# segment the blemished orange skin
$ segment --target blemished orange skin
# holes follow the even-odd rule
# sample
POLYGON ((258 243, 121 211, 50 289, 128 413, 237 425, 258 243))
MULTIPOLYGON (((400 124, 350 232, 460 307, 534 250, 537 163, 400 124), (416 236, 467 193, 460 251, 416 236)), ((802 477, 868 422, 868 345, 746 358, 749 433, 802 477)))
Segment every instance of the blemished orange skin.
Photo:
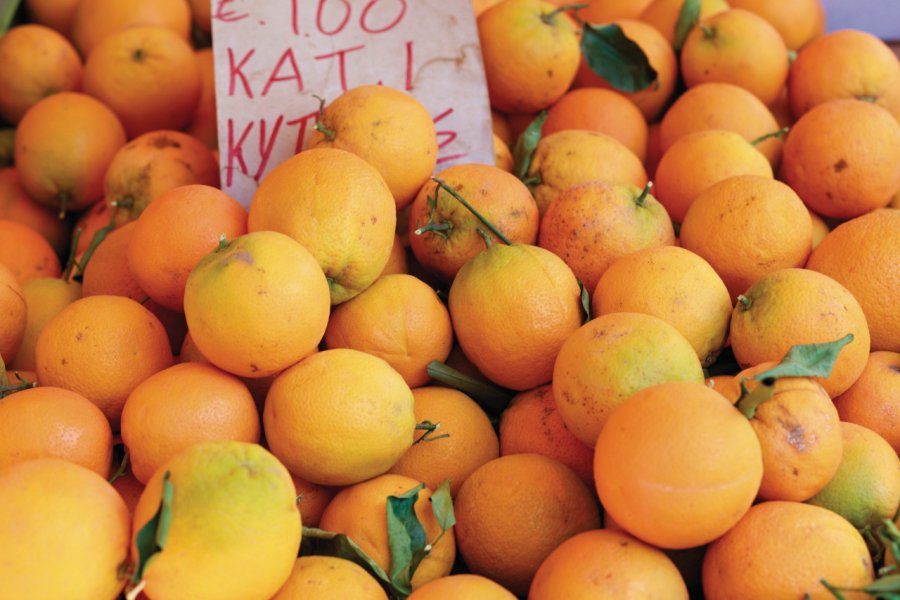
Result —
POLYGON ((682 246, 704 258, 717 272, 725 284, 733 301, 763 276, 782 268, 803 267, 811 251, 812 226, 808 211, 800 198, 788 185, 774 179, 752 175, 736 175, 714 184, 698 195, 691 204, 682 223, 679 240, 682 246))
POLYGON ((611 598, 632 596, 630 592, 640 590, 639 594, 646 597, 667 598, 674 600, 687 600, 689 596, 685 582, 672 560, 660 550, 639 540, 626 532, 598 529, 579 534, 565 541, 547 557, 538 570, 529 591, 529 600, 555 600, 559 598, 611 598))
POLYGON ((20 177, 15 167, 0 168, 0 219, 8 219, 28 226, 40 233, 51 245, 59 256, 64 256, 69 247, 70 231, 70 225, 64 220, 60 220, 57 213, 48 207, 37 203, 29 197, 22 186, 20 177))
POLYGON ((12 124, 18 123, 27 110, 45 96, 62 91, 77 91, 81 85, 83 66, 77 51, 65 37, 50 28, 34 24, 26 24, 11 28, 0 40, 0 118, 12 124))
POLYGON ((10 363, 16 355, 24 338, 27 325, 27 305, 22 287, 12 270, 6 266, 0 263, 0 359, 5 363, 10 363))
POLYGON ((792 127, 785 144, 782 174, 785 181, 793 187, 809 208, 823 216, 839 219, 850 219, 887 206, 900 188, 900 170, 896 166, 900 161, 900 122, 880 106, 854 99, 840 99, 818 105, 803 115, 792 127))
POLYGON ((829 378, 816 378, 832 398, 846 391, 860 375, 865 367, 870 351, 870 336, 864 313, 853 295, 838 282, 825 275, 806 269, 791 268, 778 270, 759 279, 740 297, 733 312, 730 328, 731 347, 739 364, 748 367, 767 361, 780 361, 793 345, 832 342, 852 333, 854 339, 841 349, 829 378))
POLYGON ((485 577, 469 573, 461 573, 436 579, 413 591, 408 599, 415 600, 441 600, 447 598, 467 598, 473 600, 513 600, 517 597, 494 581, 485 577))
POLYGON ((900 382, 900 353, 884 351, 873 351, 863 372, 850 388, 840 395, 834 398, 834 403, 842 420, 854 423, 868 428, 882 436, 896 451, 900 454, 900 397, 895 393, 900 382))
POLYGON ((717 538, 734 526, 749 509, 757 493, 763 472, 760 445, 747 419, 723 396, 701 383, 669 382, 648 387, 631 396, 611 414, 596 443, 594 468, 597 491, 604 508, 626 531, 646 542, 662 548, 679 549, 702 545, 717 538))
POLYGON ((191 122, 200 99, 202 89, 200 73, 191 46, 177 34, 164 27, 151 26, 129 28, 109 35, 101 40, 87 58, 84 70, 84 91, 106 103, 121 120, 129 139, 148 132, 163 129, 182 129, 191 122))
POLYGON ((64 92, 44 98, 33 106, 20 122, 16 132, 14 161, 24 188, 30 197, 42 204, 62 211, 85 209, 103 196, 103 181, 107 168, 115 154, 126 142, 125 130, 115 113, 99 100, 82 93, 64 92))
POLYGON ((353 598, 357 600, 388 600, 386 593, 377 580, 358 564, 349 560, 331 556, 305 555, 297 559, 288 579, 271 600, 292 600, 300 598, 307 600, 327 600, 333 598, 353 598))
MULTIPOLYGON (((784 597, 808 597, 814 600, 828 600, 835 596, 820 583, 822 579, 839 588, 862 588, 873 580, 872 562, 863 538, 848 521, 828 510, 798 502, 771 501, 757 504, 729 531, 710 545, 703 562, 703 591, 710 600, 729 598, 737 600, 784 597), (755 567, 749 570, 741 567, 749 562, 755 567)), ((847 599, 860 600, 868 597, 864 592, 841 592, 847 599)))
POLYGON ((773 25, 782 37, 787 47, 791 50, 798 50, 811 40, 823 34, 825 29, 825 14, 821 0, 728 0, 730 7, 749 10, 763 17, 773 25))
POLYGON ((108 477, 112 458, 113 436, 109 423, 101 411, 84 396, 61 388, 44 385, 14 393, 0 402, 0 470, 14 463, 36 458, 55 457, 71 461, 93 471, 104 478, 108 477))
POLYGON ((186 0, 158 0, 148 3, 137 0, 80 0, 72 18, 71 29, 71 39, 84 58, 88 57, 99 43, 109 35, 127 28, 142 26, 160 26, 168 28, 185 41, 190 40, 191 15, 190 8, 186 0))
POLYGON ((543 561, 560 543, 579 533, 599 527, 599 514, 595 496, 572 470, 556 460, 537 454, 513 454, 498 458, 483 465, 468 478, 457 495, 455 506, 457 520, 455 530, 459 551, 470 572, 490 578, 515 594, 525 596, 535 574, 543 561))
POLYGON ((58 277, 61 272, 60 260, 48 241, 39 233, 30 227, 17 222, 6 219, 0 219, 0 263, 10 270, 20 284, 31 279, 47 277, 58 277))

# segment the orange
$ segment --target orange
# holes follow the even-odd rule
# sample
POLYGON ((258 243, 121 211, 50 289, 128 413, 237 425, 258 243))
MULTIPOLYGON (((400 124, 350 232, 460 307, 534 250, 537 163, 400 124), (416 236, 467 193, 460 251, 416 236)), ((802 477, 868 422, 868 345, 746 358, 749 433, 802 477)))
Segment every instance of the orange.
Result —
POLYGON ((512 146, 516 141, 506 115, 492 108, 491 110, 492 133, 498 137, 506 146, 512 146))
POLYGON ((0 219, 0 264, 10 270, 20 284, 30 279, 46 277, 58 277, 61 272, 60 262, 54 250, 46 239, 39 233, 30 227, 7 219, 0 219))
POLYGON ((698 357, 688 341, 671 325, 657 317, 636 313, 610 313, 591 320, 566 339, 556 359, 553 372, 553 392, 559 412, 568 429, 584 444, 594 448, 598 435, 612 414, 633 394, 641 389, 661 383, 675 381, 703 382, 704 376, 698 357))
POLYGON ((181 451, 200 441, 231 440, 247 442, 258 442, 260 433, 259 415, 247 386, 236 377, 209 365, 198 363, 175 364, 147 378, 130 393, 123 409, 121 423, 122 440, 130 451, 131 470, 139 481, 145 484, 159 467, 181 451))
POLYGON ((330 316, 324 339, 326 348, 353 348, 382 358, 401 375, 410 387, 423 385, 431 380, 425 369, 434 360, 443 362, 449 354, 453 341, 453 331, 448 311, 433 289, 421 280, 408 274, 383 275, 359 295, 335 308, 330 316))
POLYGON ((673 221, 682 223, 690 205, 698 195, 714 184, 735 175, 753 175, 770 179, 774 177, 770 163, 755 147, 737 133, 725 130, 703 130, 686 135, 673 143, 660 159, 654 175, 654 195, 666 209, 673 221))
POLYGON ((374 282, 383 269, 391 252, 396 227, 396 207, 390 191, 377 169, 361 158, 347 151, 334 148, 314 148, 300 153, 286 160, 266 175, 255 192, 249 210, 248 231, 271 230, 286 234, 305 246, 318 261, 328 280, 332 304, 339 304, 358 294, 374 282))
POLYGON ((646 544, 624 532, 599 529, 581 533, 568 539, 555 549, 540 566, 529 591, 529 600, 555 600, 559 598, 585 598, 606 599, 636 597, 679 599, 687 600, 689 596, 685 582, 672 560, 657 548, 646 544))
POLYGON ((395 235, 390 255, 386 264, 379 277, 383 277, 387 275, 396 274, 408 274, 409 270, 408 265, 407 251, 399 235, 395 235))
POLYGON ((144 590, 148 597, 161 600, 176 598, 271 598, 288 578, 297 556, 301 539, 301 524, 292 481, 286 469, 267 450, 256 444, 233 441, 200 442, 176 455, 158 470, 146 485, 134 513, 132 540, 160 507, 164 473, 169 473, 173 490, 170 527, 165 547, 147 566, 143 574, 144 590))
POLYGON ((500 416, 499 430, 500 452, 502 456, 524 453, 534 453, 543 455, 561 462, 573 470, 589 487, 593 489, 593 452, 591 448, 580 441, 568 430, 559 413, 553 394, 551 385, 547 384, 516 395, 500 416))
POLYGON ((127 248, 127 263, 135 279, 151 298, 168 309, 182 312, 185 286, 191 271, 199 261, 216 248, 222 235, 231 240, 247 233, 247 212, 236 200, 214 187, 196 184, 176 187, 160 195, 140 214, 127 248))
POLYGON ((0 469, 14 463, 36 458, 57 457, 79 464, 105 478, 109 475, 112 456, 113 438, 109 423, 103 413, 87 399, 79 394, 63 389, 45 385, 18 392, 0 400, 0 469))
POLYGON ((646 158, 647 148, 647 124, 643 114, 629 99, 611 90, 598 87, 584 87, 569 91, 553 104, 549 109, 542 130, 542 135, 549 135, 555 132, 567 129, 580 129, 603 133, 621 142, 642 161, 646 158))
POLYGON ((0 596, 5 600, 20 598, 70 598, 74 600, 115 600, 126 583, 119 569, 128 555, 129 515, 123 500, 103 477, 79 465, 57 458, 27 460, 0 470, 0 520, 9 525, 0 532, 0 580, 4 581, 0 596))
POLYGON ((160 129, 182 129, 190 123, 199 102, 201 91, 201 79, 192 49, 186 41, 165 26, 134 27, 113 33, 102 39, 90 53, 84 67, 84 91, 106 103, 120 118, 129 138, 160 129))
POLYGON ((193 341, 202 354, 219 368, 244 377, 265 377, 282 370, 315 351, 325 331, 330 309, 327 281, 314 257, 302 245, 286 235, 273 231, 257 231, 220 244, 219 248, 205 256, 192 270, 187 280, 184 297, 184 312, 193 341))
POLYGON ((874 431, 886 440, 896 452, 900 453, 900 397, 895 392, 900 381, 900 353, 883 351, 871 352, 865 368, 855 383, 842 394, 833 399, 841 420, 858 424, 874 431))
POLYGON ((356 563, 341 558, 329 556, 305 555, 297 559, 289 577, 280 590, 273 596, 271 600, 328 600, 338 598, 353 598, 359 600, 387 600, 388 598, 383 588, 368 572, 356 563))
POLYGON ((116 153, 107 170, 104 181, 104 193, 107 202, 116 202, 121 210, 117 211, 116 218, 136 219, 150 203, 165 192, 180 186, 195 184, 218 187, 219 183, 218 164, 212 152, 197 139, 182 132, 170 130, 158 130, 141 135, 129 142, 116 153))
POLYGON ((75 247, 76 258, 81 258, 83 254, 92 241, 98 231, 112 225, 113 229, 128 223, 130 219, 129 213, 118 210, 111 204, 100 199, 79 215, 73 227, 71 245, 75 247), (76 243, 76 233, 78 238, 76 243))
POLYGON ((22 344, 27 326, 27 306, 22 287, 12 270, 0 263, 0 360, 9 363, 13 360, 22 344))
POLYGON ((763 471, 760 445, 747 419, 720 394, 700 383, 670 382, 647 387, 631 396, 610 415, 597 440, 594 466, 597 491, 603 507, 625 530, 645 542, 664 548, 689 548, 710 542, 732 528, 749 509, 759 487, 763 471))
POLYGON ((26 111, 44 97, 63 91, 76 91, 80 88, 83 68, 80 57, 73 46, 64 36, 45 26, 34 24, 26 24, 11 28, 0 39, 0 118, 12 124, 18 123, 26 111))
POLYGON ((415 424, 412 392, 399 374, 380 358, 353 349, 333 349, 314 354, 286 370, 275 379, 267 395, 263 417, 266 439, 270 449, 297 477, 322 485, 349 485, 384 473, 394 465, 412 444, 415 424))
POLYGON ((728 0, 729 6, 751 11, 763 17, 773 25, 782 37, 788 49, 796 51, 803 47, 806 43, 823 34, 825 27, 825 13, 821 0, 728 0))
POLYGON ((168 337, 160 321, 147 309, 134 300, 118 296, 92 296, 77 300, 64 308, 46 323, 37 340, 35 351, 36 370, 41 384, 61 387, 80 393, 97 405, 109 420, 114 430, 118 431, 121 412, 128 395, 145 378, 171 365, 173 360, 168 337))
POLYGON ((554 4, 540 0, 504 0, 481 13, 476 19, 491 105, 498 110, 509 112, 535 112, 549 106, 563 95, 573 82, 580 61, 579 30, 573 19, 554 4))
POLYGON ((793 115, 798 118, 816 106, 831 100, 853 98, 873 103, 887 110, 896 118, 900 118, 900 61, 888 45, 877 37, 865 31, 846 29, 831 32, 805 45, 798 54, 792 66, 789 79, 790 103, 793 115))
POLYGON ((617 19, 625 18, 630 19, 637 18, 641 13, 653 0, 588 0, 585 7, 580 9, 576 14, 582 19, 591 23, 603 23, 617 19))
POLYGON ((550 381, 556 356, 565 340, 580 326, 583 314, 577 281, 570 268, 558 257, 549 251, 538 247, 518 244, 508 246, 497 243, 461 268, 450 288, 448 305, 457 340, 467 358, 491 381, 514 390, 527 390, 550 381))
POLYGON ((525 179, 529 183, 542 216, 561 192, 570 187, 590 181, 600 181, 614 185, 627 184, 642 188, 647 184, 647 174, 639 158, 620 142, 604 134, 580 130, 565 130, 544 137, 539 141, 525 179))
POLYGON ((97 45, 109 35, 121 30, 138 26, 158 26, 167 27, 187 41, 190 35, 191 19, 190 8, 186 0, 156 0, 150 4, 139 0, 80 0, 71 24, 71 38, 83 56, 88 57, 97 45))
POLYGON ((646 248, 675 244, 675 235, 671 221, 663 206, 649 193, 631 185, 612 185, 598 181, 591 181, 563 190, 545 211, 541 223, 538 243, 563 259, 586 289, 588 294, 593 294, 599 280, 608 267, 618 258, 646 248))
MULTIPOLYGON (((653 0, 640 14, 638 18, 656 28, 666 39, 670 45, 674 44, 676 24, 683 5, 683 0, 653 0)), ((728 10, 729 6, 726 0, 701 0, 699 17, 701 21, 716 14, 728 10)))
POLYGON ((103 103, 85 94, 65 92, 44 98, 28 110, 17 128, 15 143, 15 164, 21 178, 22 185, 31 198, 42 204, 59 209, 63 213, 69 210, 82 210, 103 196, 103 179, 107 168, 114 155, 126 140, 124 128, 115 113, 103 103))
POLYGON ((691 204, 682 222, 680 233, 680 245, 707 260, 722 279, 733 299, 762 277, 779 269, 803 266, 811 252, 812 226, 808 211, 799 197, 788 185, 774 179, 752 175, 736 175, 716 183, 698 195, 691 204))
POLYGON ((428 181, 436 166, 438 145, 434 123, 427 109, 417 99, 402 90, 380 85, 366 85, 352 88, 339 96, 323 109, 317 121, 317 126, 309 141, 309 148, 336 148, 355 153, 378 170, 393 195, 397 208, 401 209, 411 203, 421 187, 428 181))
POLYGON ((144 485, 136 479, 129 469, 123 475, 112 481, 112 485, 123 499, 132 517, 140 496, 144 489, 144 485))
POLYGON ((68 222, 59 219, 58 214, 46 206, 38 204, 29 197, 22 186, 17 170, 13 167, 0 168, 0 219, 7 219, 26 225, 39 232, 51 245, 58 256, 65 256, 69 246, 70 226, 68 222))
MULTIPOLYGON (((635 92, 623 92, 617 89, 617 93, 632 101, 643 114, 648 123, 654 121, 660 114, 674 92, 678 79, 678 62, 671 44, 655 27, 635 19, 637 14, 626 18, 616 18, 614 23, 619 26, 626 37, 638 45, 657 74, 657 78, 648 88, 635 92)), ((612 89, 611 85, 604 79, 592 72, 583 57, 574 83, 574 87, 599 86, 612 89)), ((596 7, 602 11, 611 3, 604 0, 595 0, 588 9, 581 11, 581 17, 595 23, 604 23, 606 19, 591 19, 586 17, 584 13, 596 7)), ((631 1, 630 4, 635 7, 642 3, 647 3, 645 0, 638 2, 631 1)))
POLYGON ((321 486, 304 480, 294 475, 290 475, 294 483, 297 497, 297 502, 301 516, 301 520, 304 526, 313 527, 318 527, 323 512, 328 504, 340 488, 321 486))
POLYGON ((35 371, 35 347, 39 335, 48 321, 69 304, 82 297, 82 287, 80 283, 74 282, 67 282, 55 277, 33 279, 26 282, 21 287, 27 308, 27 315, 26 326, 23 339, 15 358, 8 366, 12 369, 24 371, 35 371))
POLYGON ((793 125, 784 147, 783 178, 799 195, 810 209, 825 217, 848 219, 887 206, 900 187, 900 123, 887 111, 869 102, 845 98, 821 104, 807 112, 793 125))
POLYGON ((818 215, 810 210, 810 216, 813 228, 812 244, 812 248, 814 251, 830 231, 829 225, 818 215))
MULTIPOLYGON (((748 91, 734 84, 713 82, 700 84, 687 90, 669 107, 662 119, 660 127, 660 144, 664 153, 679 139, 693 132, 715 129, 732 131, 752 142, 763 136, 777 131, 779 126, 772 113, 761 100, 748 91)), ((753 145, 763 153, 775 170, 781 159, 783 142, 776 136, 753 145)))
POLYGON ((495 582, 485 577, 468 573, 460 573, 436 579, 414 590, 408 599, 415 600, 443 600, 447 598, 467 598, 473 600, 515 600, 516 596, 495 582))
POLYGON ((495 165, 502 170, 508 172, 512 173, 514 169, 514 159, 509 147, 498 135, 494 134, 493 137, 493 142, 495 165))
MULTIPOLYGON (((821 583, 822 578, 835 587, 862 588, 873 580, 872 562, 863 537, 847 521, 830 511, 800 503, 780 501, 772 501, 755 505, 734 528, 709 546, 703 564, 703 591, 709 600, 728 598, 747 600, 763 598, 797 598, 808 597, 812 600, 829 600, 835 597, 821 583)), ((841 592, 849 600, 861 600, 870 596, 861 593, 841 592)))
POLYGON ((576 474, 562 463, 538 454, 511 454, 491 461, 481 466, 466 480, 455 499, 457 548, 470 572, 488 577, 517 595, 526 596, 532 580, 540 565, 555 548, 573 535, 599 527, 599 516, 596 498, 576 474))
POLYGON ((789 64, 787 47, 779 32, 765 19, 750 11, 739 9, 733 9, 720 12, 704 20, 687 35, 680 56, 681 73, 687 86, 691 87, 708 82, 722 82, 734 84, 750 91, 766 105, 772 105, 779 96, 788 78, 789 64))
POLYGON ((413 435, 414 443, 388 472, 403 475, 422 482, 430 489, 437 489, 445 480, 449 480, 451 495, 455 496, 463 482, 475 469, 499 456, 499 442, 489 418, 474 400, 465 394, 453 389, 441 387, 426 387, 413 390, 415 418, 417 423, 429 422, 437 426, 431 434, 423 430, 416 430, 413 435))
POLYGON ((840 426, 843 438, 843 451, 839 466, 833 478, 815 495, 806 502, 824 507, 842 516, 858 529, 868 528, 873 531, 880 528, 884 519, 893 519, 900 505, 900 458, 888 442, 874 431, 855 423, 841 422, 840 426))
MULTIPOLYGON (((322 529, 345 534, 353 540, 377 564, 389 574, 391 563, 386 516, 387 496, 404 494, 417 486, 419 482, 411 478, 395 474, 385 474, 342 489, 333 499, 325 510, 320 525, 322 529)), ((413 575, 411 583, 414 590, 432 580, 448 575, 453 565, 456 554, 454 529, 450 529, 435 543, 440 533, 440 527, 433 513, 430 499, 433 491, 426 487, 419 492, 414 507, 415 514, 423 527, 426 541, 432 547, 413 575)))
POLYGON ((838 225, 832 232, 826 235, 822 242, 810 256, 806 268, 826 274, 846 287, 860 303, 869 326, 873 350, 887 350, 900 353, 900 315, 891 301, 900 284, 900 265, 896 259, 900 252, 900 211, 888 209, 878 209, 838 225))
POLYGON ((674 246, 658 246, 623 256, 612 263, 602 276, 592 296, 592 315, 599 316, 616 312, 635 312, 656 316, 674 326, 692 346, 703 366, 708 367, 715 361, 725 344, 732 310, 732 304, 725 284, 710 265, 699 256, 683 248, 674 246))
MULTIPOLYGON (((493 244, 501 242, 476 216, 448 191, 434 182, 428 182, 419 192, 412 205, 409 220, 409 243, 414 256, 421 265, 448 281, 452 280, 461 267, 487 247, 489 238, 493 244)), ((510 173, 494 166, 469 163, 449 167, 436 175, 466 201, 509 240, 514 243, 532 244, 536 241, 538 229, 538 206, 525 185, 510 173)))
POLYGON ((26 0, 24 4, 32 21, 49 27, 64 35, 69 35, 75 11, 81 0, 26 0))
POLYGON ((870 335, 864 314, 859 304, 847 289, 828 276, 810 270, 793 268, 779 270, 762 277, 740 296, 734 310, 730 327, 731 346, 737 360, 742 367, 752 366, 766 361, 780 361, 791 347, 798 344, 822 343, 834 341, 850 333, 855 338, 841 349, 830 376, 819 380, 832 399, 847 390, 863 371, 870 352, 870 335))
POLYGON ((134 277, 127 260, 127 249, 134 234, 136 223, 131 222, 111 231, 96 248, 83 270, 82 291, 83 296, 104 295, 124 296, 142 303, 149 298, 134 277))
POLYGON ((201 82, 201 95, 189 126, 185 131, 211 149, 218 149, 218 132, 217 107, 215 95, 215 77, 212 47, 195 50, 194 54, 201 82))

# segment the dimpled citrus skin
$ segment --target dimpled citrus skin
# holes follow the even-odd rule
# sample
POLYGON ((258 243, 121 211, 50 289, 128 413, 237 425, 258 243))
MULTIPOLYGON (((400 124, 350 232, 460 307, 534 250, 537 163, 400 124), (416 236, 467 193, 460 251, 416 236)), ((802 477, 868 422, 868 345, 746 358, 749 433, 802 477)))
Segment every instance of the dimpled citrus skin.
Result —
POLYGON ((342 558, 327 556, 307 555, 298 558, 287 581, 271 600, 327 600, 345 598, 359 600, 387 600, 386 593, 376 580, 358 564, 342 558))

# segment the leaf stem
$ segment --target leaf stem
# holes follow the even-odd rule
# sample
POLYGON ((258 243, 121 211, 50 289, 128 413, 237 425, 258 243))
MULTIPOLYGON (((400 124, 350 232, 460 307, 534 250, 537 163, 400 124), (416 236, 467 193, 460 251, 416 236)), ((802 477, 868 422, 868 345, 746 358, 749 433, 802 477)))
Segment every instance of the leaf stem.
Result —
POLYGON ((576 3, 574 4, 568 4, 560 6, 548 13, 542 13, 540 17, 542 22, 548 25, 552 25, 555 17, 560 13, 572 10, 576 11, 588 7, 589 3, 576 3))
POLYGON ((635 200, 638 207, 644 207, 646 199, 654 185, 652 181, 648 181, 648 182, 640 194, 635 200))
POLYGON ((790 130, 790 127, 786 126, 778 130, 765 134, 751 141, 751 145, 755 146, 771 138, 779 138, 784 139, 790 130))
POLYGON ((431 179, 436 182, 438 186, 446 191, 463 205, 496 236, 508 246, 513 244, 489 221, 483 216, 457 192, 453 189, 441 179, 433 176, 431 179))
POLYGON ((313 97, 319 100, 319 106, 317 118, 313 128, 323 134, 328 141, 333 141, 336 136, 336 132, 325 125, 323 121, 324 117, 324 113, 325 99, 317 95, 313 94, 313 97))

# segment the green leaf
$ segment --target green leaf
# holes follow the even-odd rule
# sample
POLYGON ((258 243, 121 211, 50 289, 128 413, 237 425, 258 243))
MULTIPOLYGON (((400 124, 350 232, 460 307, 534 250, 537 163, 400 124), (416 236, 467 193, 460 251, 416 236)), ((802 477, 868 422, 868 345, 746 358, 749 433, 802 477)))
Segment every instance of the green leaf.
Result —
POLYGON ((20 4, 20 0, 5 0, 5 2, 0 2, 0 38, 4 35, 10 27, 20 4))
POLYGON ((393 587, 387 573, 350 538, 344 534, 326 531, 321 529, 304 526, 302 532, 302 540, 300 552, 300 556, 309 555, 331 556, 351 561, 363 568, 378 581, 387 592, 394 594, 393 587))
POLYGON ((433 512, 438 523, 443 531, 451 529, 456 524, 450 489, 450 480, 445 480, 434 492, 430 498, 433 512))
POLYGON ((512 399, 513 393, 496 385, 470 377, 439 361, 432 361, 427 367, 426 371, 431 378, 447 386, 461 391, 472 398, 489 416, 498 417, 506 407, 512 399))
POLYGON ((752 378, 759 381, 768 378, 795 377, 817 377, 828 378, 841 349, 855 338, 851 333, 846 336, 831 342, 816 344, 802 344, 793 346, 777 366, 756 375, 752 378))
POLYGON ((616 89, 625 92, 636 92, 647 88, 657 80, 657 73, 650 64, 648 58, 639 45, 627 37, 618 25, 612 24, 597 26, 585 23, 583 27, 581 42, 581 52, 589 68, 616 89))
POLYGON ((541 131, 548 114, 546 110, 542 110, 537 116, 520 135, 513 148, 514 168, 514 173, 518 179, 524 180, 529 170, 534 152, 541 138, 541 131))
POLYGON ((685 0, 683 4, 676 23, 673 47, 676 53, 680 51, 688 34, 700 21, 701 4, 701 0, 685 0))
POLYGON ((411 595, 411 580, 415 569, 424 556, 427 539, 425 531, 414 510, 420 491, 425 488, 425 484, 420 484, 400 496, 389 496, 386 500, 388 539, 391 560, 390 579, 396 589, 402 594, 411 595))
POLYGON ((141 528, 136 537, 135 543, 138 551, 138 561, 131 581, 137 583, 143 579, 143 574, 150 560, 158 553, 164 551, 171 523, 172 500, 174 492, 173 485, 170 480, 170 474, 168 471, 163 475, 161 499, 159 507, 151 519, 141 528))
POLYGON ((592 317, 591 312, 591 299, 586 287, 584 285, 580 280, 577 280, 579 284, 581 305, 585 315, 585 319, 584 322, 590 321, 592 317))
POLYGON ((873 595, 887 593, 900 593, 900 574, 891 574, 877 579, 865 587, 864 591, 873 595))
POLYGON ((743 381, 741 381, 741 388, 742 392, 736 406, 745 417, 749 419, 753 418, 759 405, 772 398, 774 391, 774 386, 775 380, 772 378, 766 378, 751 392, 743 381))

